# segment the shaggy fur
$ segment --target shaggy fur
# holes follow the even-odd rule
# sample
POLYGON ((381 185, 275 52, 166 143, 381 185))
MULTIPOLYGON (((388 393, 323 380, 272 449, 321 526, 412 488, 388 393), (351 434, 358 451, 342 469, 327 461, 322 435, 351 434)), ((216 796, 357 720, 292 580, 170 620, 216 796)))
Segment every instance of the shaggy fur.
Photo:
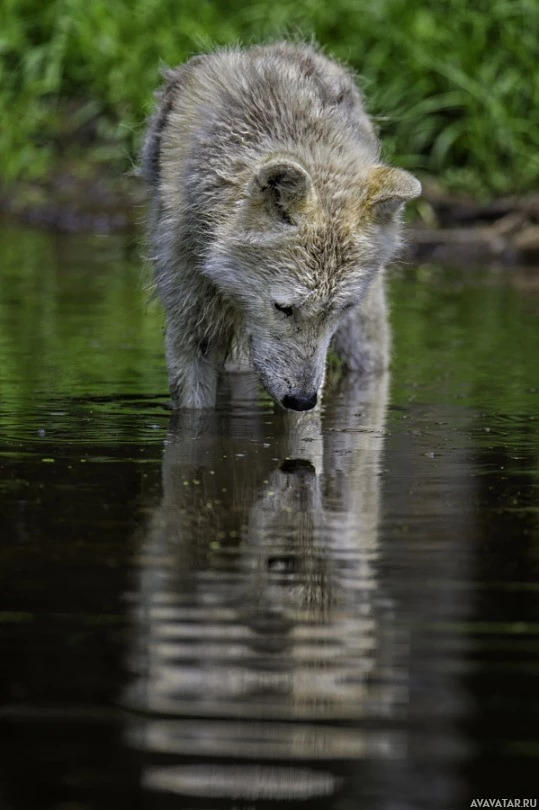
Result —
POLYGON ((313 408, 323 385, 327 352, 331 341, 349 369, 366 373, 382 370, 387 363, 389 341, 382 269, 399 244, 399 215, 404 202, 420 194, 420 183, 410 174, 381 164, 378 141, 353 78, 345 69, 310 47, 283 43, 246 49, 228 49, 197 57, 167 74, 167 83, 149 128, 143 151, 143 173, 152 189, 152 209, 149 226, 157 288, 166 313, 166 348, 171 392, 176 407, 214 407, 218 373, 229 358, 253 365, 266 391, 283 406, 298 410, 313 408))

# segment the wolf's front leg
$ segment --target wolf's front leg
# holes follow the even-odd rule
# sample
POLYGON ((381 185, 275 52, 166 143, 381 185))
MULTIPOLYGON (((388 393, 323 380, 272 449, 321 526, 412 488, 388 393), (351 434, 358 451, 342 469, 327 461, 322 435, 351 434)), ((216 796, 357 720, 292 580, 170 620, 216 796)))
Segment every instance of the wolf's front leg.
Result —
POLYGON ((218 374, 218 369, 220 356, 217 351, 208 346, 203 342, 189 340, 182 346, 176 341, 170 340, 167 334, 166 348, 169 382, 174 408, 215 408, 218 374))
POLYGON ((367 374, 383 372, 389 365, 390 335, 383 275, 379 275, 373 282, 359 308, 353 311, 340 327, 333 339, 333 349, 344 363, 348 370, 367 374))
POLYGON ((252 365, 248 342, 244 334, 236 334, 233 339, 227 356, 225 360, 225 371, 232 373, 243 373, 252 371, 252 365))

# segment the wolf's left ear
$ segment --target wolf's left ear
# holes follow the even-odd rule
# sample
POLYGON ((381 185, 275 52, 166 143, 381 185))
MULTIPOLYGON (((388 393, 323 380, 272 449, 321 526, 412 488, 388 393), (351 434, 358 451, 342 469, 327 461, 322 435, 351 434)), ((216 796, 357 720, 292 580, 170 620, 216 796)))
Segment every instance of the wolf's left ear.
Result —
POLYGON ((276 157, 260 167, 251 182, 249 190, 251 202, 263 204, 266 211, 286 224, 297 225, 297 218, 306 208, 309 202, 314 196, 313 184, 308 173, 297 161, 287 157, 276 157))
POLYGON ((387 221, 402 208, 405 203, 420 196, 422 188, 420 182, 411 174, 403 170, 390 167, 380 166, 370 170, 367 180, 367 188, 365 198, 365 203, 371 210, 376 218, 387 221))

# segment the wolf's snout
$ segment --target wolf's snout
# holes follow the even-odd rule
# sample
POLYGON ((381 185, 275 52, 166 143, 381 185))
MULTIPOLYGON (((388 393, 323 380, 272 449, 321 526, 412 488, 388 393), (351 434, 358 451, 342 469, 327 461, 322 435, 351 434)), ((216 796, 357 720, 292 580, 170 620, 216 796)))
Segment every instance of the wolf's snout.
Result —
POLYGON ((317 403, 317 392, 309 396, 293 396, 287 395, 283 398, 282 403, 285 408, 300 411, 304 411, 309 410, 315 407, 317 403))

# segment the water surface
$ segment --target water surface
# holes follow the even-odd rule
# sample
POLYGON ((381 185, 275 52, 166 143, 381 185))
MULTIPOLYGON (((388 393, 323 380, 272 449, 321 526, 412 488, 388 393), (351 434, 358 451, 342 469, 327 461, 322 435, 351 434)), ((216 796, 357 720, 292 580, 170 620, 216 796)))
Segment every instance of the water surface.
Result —
POLYGON ((159 309, 150 304, 136 245, 118 237, 66 237, 7 227, 0 231, 0 746, 0 807, 51 810, 326 808, 330 810, 438 810, 468 807, 474 797, 537 798, 539 627, 539 287, 536 273, 482 268, 412 268, 396 272, 390 282, 395 355, 391 374, 367 383, 333 374, 322 414, 285 414, 257 393, 253 380, 240 374, 224 380, 216 412, 173 416, 169 410, 159 309))

